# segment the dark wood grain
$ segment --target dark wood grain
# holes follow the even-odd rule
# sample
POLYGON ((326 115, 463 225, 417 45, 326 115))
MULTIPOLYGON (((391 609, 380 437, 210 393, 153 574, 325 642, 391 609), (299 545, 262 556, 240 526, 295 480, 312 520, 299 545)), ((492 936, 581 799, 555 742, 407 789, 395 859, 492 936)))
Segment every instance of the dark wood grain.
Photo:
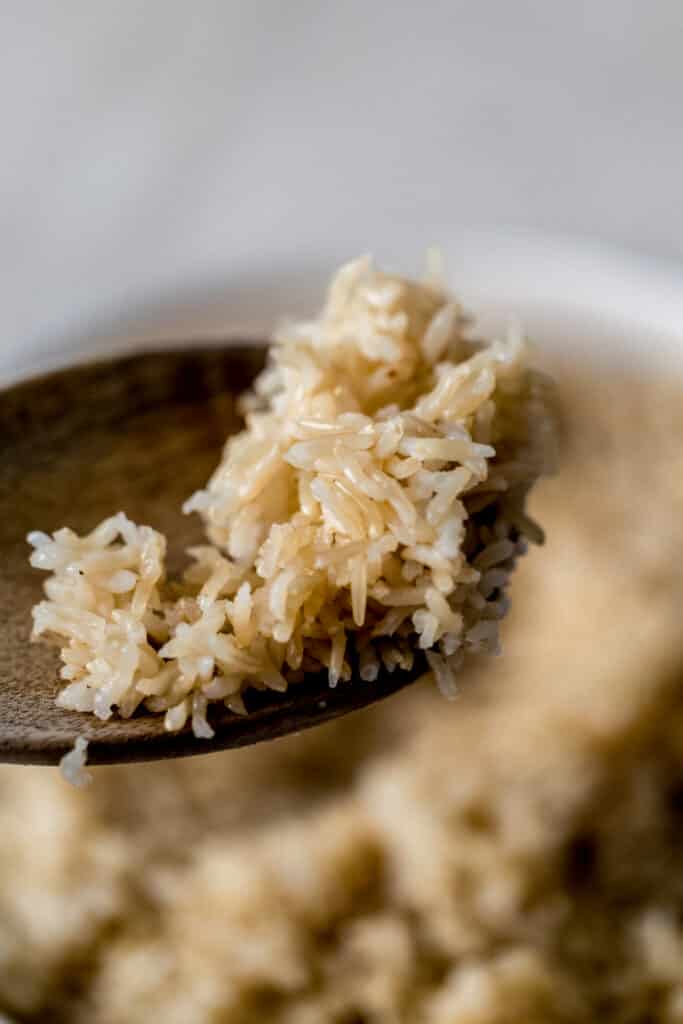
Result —
POLYGON ((188 351, 149 354, 67 370, 27 382, 0 393, 0 760, 28 763, 56 763, 80 734, 89 739, 89 763, 111 763, 196 754, 249 744, 308 728, 383 698, 409 684, 423 668, 419 660, 413 673, 384 674, 373 684, 356 679, 330 690, 325 677, 311 677, 283 695, 251 692, 246 698, 249 716, 237 716, 220 707, 212 708, 211 719, 217 734, 211 741, 195 739, 188 727, 175 735, 164 731, 162 717, 142 713, 129 720, 98 721, 91 716, 61 710, 53 703, 59 688, 57 652, 47 644, 30 644, 31 608, 41 597, 44 576, 29 567, 26 534, 35 529, 50 531, 66 524, 79 532, 91 530, 102 518, 121 510, 169 535, 169 570, 172 575, 184 565, 184 548, 202 538, 198 518, 181 515, 182 500, 206 481, 218 459, 225 437, 240 427, 234 400, 263 365, 263 348, 235 343, 218 348, 193 345, 188 351))

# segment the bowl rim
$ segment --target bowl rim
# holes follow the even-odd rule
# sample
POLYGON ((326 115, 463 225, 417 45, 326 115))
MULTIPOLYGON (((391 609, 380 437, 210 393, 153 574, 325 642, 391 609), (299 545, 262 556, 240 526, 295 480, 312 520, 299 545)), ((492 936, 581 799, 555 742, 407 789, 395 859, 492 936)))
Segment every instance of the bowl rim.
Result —
MULTIPOLYGON (((485 331, 503 329, 512 318, 551 352, 561 346, 600 360, 662 368, 683 367, 683 264, 649 256, 594 239, 518 230, 475 229, 456 232, 440 246, 454 292, 476 316, 485 331)), ((202 285, 165 289, 75 329, 0 350, 0 387, 70 365, 151 349, 189 346, 197 341, 223 343, 230 337, 265 339, 282 316, 312 313, 320 305, 323 286, 330 272, 352 254, 335 252, 316 259, 294 260, 221 276, 202 285)), ((402 247, 400 254, 379 253, 377 262, 413 274, 416 266, 406 266, 405 251, 421 251, 413 245, 402 247)))

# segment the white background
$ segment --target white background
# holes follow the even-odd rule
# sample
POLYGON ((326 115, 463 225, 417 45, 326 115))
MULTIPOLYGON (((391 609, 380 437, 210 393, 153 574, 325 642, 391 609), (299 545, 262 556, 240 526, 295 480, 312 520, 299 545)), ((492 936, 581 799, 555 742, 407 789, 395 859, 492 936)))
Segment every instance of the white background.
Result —
MULTIPOLYGON (((265 323, 276 309, 287 311, 324 278, 335 261, 365 251, 415 270, 427 244, 442 243, 463 279, 487 277, 487 244, 470 244, 473 230, 495 231, 495 240, 525 239, 529 231, 618 245, 669 265, 671 302, 676 305, 676 264, 683 256, 683 4, 676 0, 477 0, 428 3, 289 0, 120 0, 0 1, 0 371, 74 348, 84 352, 117 335, 163 330, 197 332, 265 323), (194 305, 182 317, 158 312, 194 296, 194 305)), ((537 251, 524 287, 567 288, 537 251)), ((520 270, 518 249, 489 243, 494 274, 520 270)), ((627 279, 622 288, 625 303, 636 301, 627 279)), ((586 263, 578 276, 585 285, 594 276, 586 263)))

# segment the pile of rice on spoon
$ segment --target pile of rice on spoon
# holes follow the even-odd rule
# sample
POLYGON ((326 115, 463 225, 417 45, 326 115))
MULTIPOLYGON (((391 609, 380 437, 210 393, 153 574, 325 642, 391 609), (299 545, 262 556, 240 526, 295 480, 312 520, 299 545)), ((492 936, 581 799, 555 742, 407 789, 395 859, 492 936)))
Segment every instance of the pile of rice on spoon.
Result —
POLYGON ((542 533, 524 512, 527 493, 538 476, 551 468, 553 450, 547 379, 529 367, 527 344, 515 331, 503 340, 479 340, 471 322, 435 274, 420 283, 381 273, 365 257, 341 268, 333 279, 323 312, 316 320, 283 326, 274 336, 267 366, 241 401, 247 426, 227 441, 221 462, 205 488, 188 499, 184 511, 203 516, 208 544, 190 549, 191 563, 180 582, 165 576, 166 538, 148 525, 136 525, 119 512, 82 538, 69 529, 29 534, 32 566, 52 573, 45 584, 46 599, 34 608, 34 638, 47 637, 61 648, 63 685, 57 704, 104 718, 132 715, 140 706, 164 717, 167 730, 181 730, 190 718, 196 737, 213 736, 206 709, 217 700, 244 714, 243 693, 248 686, 283 691, 310 673, 327 671, 330 687, 344 681, 371 686, 381 668, 410 670, 422 650, 442 692, 454 694, 457 672, 466 653, 498 650, 498 626, 508 607, 506 590, 516 558, 542 533))

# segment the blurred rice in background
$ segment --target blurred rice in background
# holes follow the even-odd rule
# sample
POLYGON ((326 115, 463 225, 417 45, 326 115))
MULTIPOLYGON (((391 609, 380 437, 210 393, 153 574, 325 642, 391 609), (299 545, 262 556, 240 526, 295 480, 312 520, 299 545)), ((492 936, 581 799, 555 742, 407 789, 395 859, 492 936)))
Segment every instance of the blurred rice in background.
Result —
POLYGON ((683 584, 678 556, 683 542, 683 384, 610 374, 597 377, 561 369, 563 460, 560 475, 542 486, 532 509, 548 530, 547 550, 534 552, 517 573, 503 659, 483 662, 463 676, 461 699, 449 705, 424 683, 382 705, 298 737, 202 759, 98 770, 91 790, 74 791, 53 770, 6 767, 0 771, 0 1005, 22 1020, 129 1021, 378 1021, 478 1022, 613 1020, 678 1020, 683 1002, 683 879, 680 872, 683 775, 683 641, 679 624, 683 584))

